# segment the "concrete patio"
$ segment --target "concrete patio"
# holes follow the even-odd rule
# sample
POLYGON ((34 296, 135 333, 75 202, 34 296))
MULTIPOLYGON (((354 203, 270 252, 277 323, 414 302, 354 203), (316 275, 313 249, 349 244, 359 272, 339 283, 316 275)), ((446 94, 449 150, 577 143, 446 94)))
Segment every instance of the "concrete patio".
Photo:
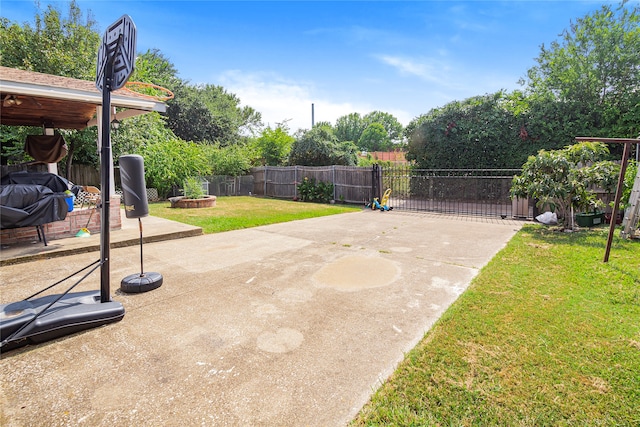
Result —
MULTIPOLYGON (((524 223, 511 220, 453 217, 397 211, 385 212, 364 211, 222 233, 146 243, 144 270, 159 272, 165 277, 161 288, 143 294, 124 294, 118 289, 121 278, 140 271, 138 246, 115 247, 120 235, 112 232, 111 269, 111 295, 127 309, 122 321, 52 341, 1 354, 0 424, 7 426, 195 426, 340 426, 349 423, 403 357, 466 288, 477 272, 497 253, 524 223)), ((0 304, 20 300, 87 265, 100 257, 95 250, 82 253, 78 248, 56 257, 19 253, 17 249, 3 248, 0 272, 0 304)), ((145 235, 155 241, 174 224, 155 218, 144 218, 145 235)), ((94 273, 76 291, 99 289, 99 274, 94 273)), ((122 220, 131 229, 135 244, 138 237, 137 220, 122 220)), ((65 251, 65 242, 53 241, 58 251, 65 251)), ((90 244, 90 238, 67 244, 90 244)))

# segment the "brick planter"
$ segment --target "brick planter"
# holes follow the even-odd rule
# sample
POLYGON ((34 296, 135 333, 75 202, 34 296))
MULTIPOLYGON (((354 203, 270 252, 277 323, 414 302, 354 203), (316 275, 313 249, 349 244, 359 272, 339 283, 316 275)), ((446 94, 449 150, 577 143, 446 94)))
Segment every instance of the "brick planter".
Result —
POLYGON ((171 203, 171 208, 198 208, 215 207, 216 201, 216 196, 207 196, 203 198, 197 199, 189 199, 180 196, 168 199, 171 203))

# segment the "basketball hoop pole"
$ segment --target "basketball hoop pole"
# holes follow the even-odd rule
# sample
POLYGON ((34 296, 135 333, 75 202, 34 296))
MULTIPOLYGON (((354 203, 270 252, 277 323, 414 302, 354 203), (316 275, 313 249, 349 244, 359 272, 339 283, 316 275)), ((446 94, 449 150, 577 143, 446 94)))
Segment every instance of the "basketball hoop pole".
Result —
POLYGON ((100 154, 101 164, 101 199, 102 203, 101 228, 101 282, 100 293, 101 303, 110 302, 110 223, 110 175, 109 160, 112 156, 110 136, 111 104, 111 94, 113 78, 113 64, 122 44, 122 35, 120 35, 116 47, 111 56, 106 59, 105 69, 103 78, 102 101, 102 141, 100 154))

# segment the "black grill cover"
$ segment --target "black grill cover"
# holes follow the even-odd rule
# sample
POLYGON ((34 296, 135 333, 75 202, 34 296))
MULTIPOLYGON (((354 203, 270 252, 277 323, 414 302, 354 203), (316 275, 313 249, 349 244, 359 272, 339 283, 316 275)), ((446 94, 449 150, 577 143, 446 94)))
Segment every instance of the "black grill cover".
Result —
POLYGON ((71 186, 67 180, 55 174, 46 172, 32 172, 20 171, 18 172, 12 172, 2 177, 0 184, 4 185, 9 184, 24 184, 41 185, 49 188, 54 192, 63 192, 70 189, 71 186))
POLYGON ((0 228, 4 229, 43 225, 44 224, 65 219, 67 214, 68 206, 66 202, 66 195, 63 193, 54 193, 50 188, 40 185, 18 184, 0 185, 0 228))

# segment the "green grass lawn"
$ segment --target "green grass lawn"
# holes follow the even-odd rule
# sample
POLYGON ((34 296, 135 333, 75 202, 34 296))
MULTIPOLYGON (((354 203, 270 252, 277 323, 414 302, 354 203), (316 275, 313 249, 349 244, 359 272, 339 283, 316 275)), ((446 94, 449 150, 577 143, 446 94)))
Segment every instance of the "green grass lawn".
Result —
POLYGON ((602 263, 608 228, 574 233, 553 232, 541 226, 526 225, 480 273, 467 290, 448 310, 363 409, 353 424, 375 426, 640 426, 640 242, 614 239, 609 263, 602 263))
POLYGON ((361 211, 362 207, 356 207, 352 205, 334 204, 336 205, 298 202, 254 197, 235 196, 233 197, 217 197, 216 206, 211 208, 185 209, 170 208, 170 202, 150 203, 149 208, 150 215, 201 227, 205 234, 227 231, 296 220, 349 212, 361 211))

